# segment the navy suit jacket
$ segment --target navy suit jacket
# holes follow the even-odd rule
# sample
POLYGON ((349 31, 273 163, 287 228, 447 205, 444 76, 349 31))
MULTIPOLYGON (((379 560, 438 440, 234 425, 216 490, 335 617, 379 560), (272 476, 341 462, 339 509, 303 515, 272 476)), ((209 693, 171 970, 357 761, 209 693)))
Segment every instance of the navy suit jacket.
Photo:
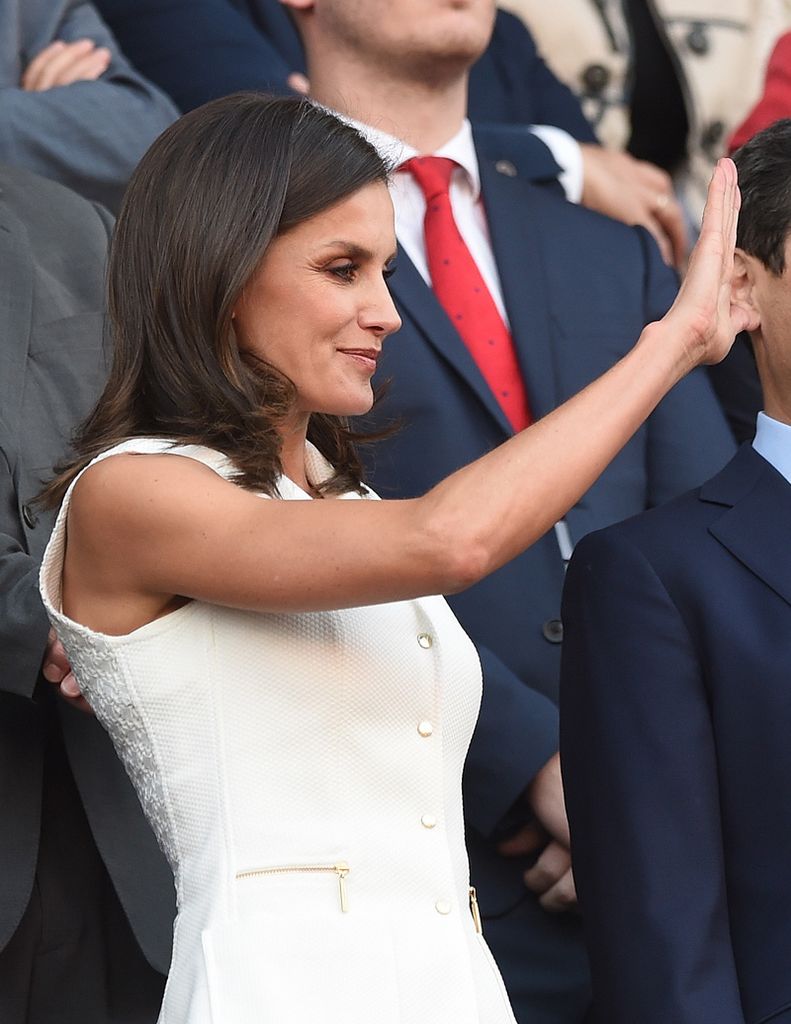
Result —
MULTIPOLYGON (((125 54, 142 73, 161 87, 184 112, 217 97, 248 89, 288 93, 287 76, 294 71, 306 72, 305 60, 299 35, 285 8, 276 0, 169 0, 97 0, 97 6, 117 37, 125 54)), ((571 91, 552 74, 538 54, 534 42, 522 22, 513 15, 499 11, 491 44, 471 73, 469 111, 472 120, 553 124, 565 129, 581 141, 595 141, 595 137, 571 91)))
POLYGON ((599 1020, 608 1024, 780 1024, 791 1022, 791 621, 791 485, 751 448, 746 445, 720 474, 695 491, 661 508, 589 537, 578 547, 569 570, 563 613, 567 631, 562 676, 562 752, 577 882, 588 934, 599 1020))
MULTIPOLYGON (((554 191, 556 166, 545 146, 525 130, 495 128, 475 131, 485 209, 510 323, 534 415, 540 417, 585 386, 629 350, 646 322, 661 316, 675 295, 676 282, 647 234, 568 203, 554 191)), ((495 852, 498 827, 541 765, 557 748, 555 709, 560 662, 560 601, 565 568, 552 532, 517 559, 463 594, 451 598, 451 605, 481 652, 485 683, 482 709, 465 772, 465 810, 473 876, 486 914, 504 915, 527 899, 522 878, 525 862, 505 860, 495 852)), ((400 419, 403 425, 393 437, 372 447, 367 471, 374 488, 385 497, 416 495, 510 437, 510 427, 449 318, 403 251, 390 284, 404 327, 385 344, 379 375, 390 387, 371 417, 377 428, 400 419)), ((680 383, 567 517, 572 539, 679 494, 717 471, 734 452, 733 442, 706 376, 696 372, 680 383)), ((569 945, 582 940, 574 922, 537 911, 533 925, 544 933, 543 955, 550 959, 553 942, 560 962, 570 956, 569 945)), ((559 969, 553 984, 576 991, 578 1013, 546 1019, 579 1021, 585 997, 584 959, 578 969, 559 969)), ((493 923, 486 932, 503 967, 508 953, 497 945, 493 923)), ((506 966, 506 981, 515 997, 515 983, 506 966)), ((524 962, 523 971, 541 970, 524 962)))

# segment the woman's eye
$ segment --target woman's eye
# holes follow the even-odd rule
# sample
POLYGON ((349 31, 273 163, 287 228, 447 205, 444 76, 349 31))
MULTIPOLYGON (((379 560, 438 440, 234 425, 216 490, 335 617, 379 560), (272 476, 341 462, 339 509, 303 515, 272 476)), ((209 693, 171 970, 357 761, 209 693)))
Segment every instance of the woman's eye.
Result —
POLYGON ((396 271, 397 268, 395 264, 391 264, 384 269, 382 273, 383 278, 386 280, 390 279, 396 271))
POLYGON ((353 263, 348 263, 342 265, 334 266, 329 268, 331 273, 342 280, 347 281, 352 281, 359 267, 353 263))

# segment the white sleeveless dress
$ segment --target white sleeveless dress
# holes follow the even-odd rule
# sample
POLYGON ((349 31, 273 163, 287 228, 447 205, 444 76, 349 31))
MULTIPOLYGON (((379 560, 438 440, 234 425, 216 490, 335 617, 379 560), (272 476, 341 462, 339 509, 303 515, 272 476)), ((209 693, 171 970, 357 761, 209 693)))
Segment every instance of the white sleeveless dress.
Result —
MULTIPOLYGON (((480 700, 480 669, 476 650, 441 597, 321 613, 259 615, 195 601, 124 636, 100 635, 61 613, 61 582, 70 489, 64 500, 41 570, 41 594, 84 693, 115 744, 175 875, 178 904, 172 962, 158 1024, 515 1024, 504 986, 471 912, 461 801, 461 773, 480 700)), ((170 453, 200 461, 227 479, 233 466, 217 451, 139 438, 104 452, 170 453)), ((332 468, 311 445, 305 453, 311 484, 326 479, 332 468)), ((284 476, 277 487, 283 500, 310 500, 309 496, 284 476)))

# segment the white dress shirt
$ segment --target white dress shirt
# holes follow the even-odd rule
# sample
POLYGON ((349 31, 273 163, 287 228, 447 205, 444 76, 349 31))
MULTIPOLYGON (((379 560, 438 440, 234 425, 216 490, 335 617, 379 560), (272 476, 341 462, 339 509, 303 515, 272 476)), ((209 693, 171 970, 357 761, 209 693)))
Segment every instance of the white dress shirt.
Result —
POLYGON ((757 427, 753 445, 754 449, 780 473, 791 484, 791 425, 779 421, 767 415, 763 412, 759 412, 757 419, 757 427))
MULTIPOLYGON (((505 323, 511 329, 504 303, 498 270, 493 252, 481 196, 480 173, 470 122, 465 119, 458 133, 432 155, 449 158, 456 162, 450 188, 450 200, 455 221, 505 323)), ((397 171, 393 174, 390 191, 395 213, 396 236, 402 247, 428 285, 432 284, 427 261, 424 228, 426 204, 422 190, 410 172, 397 171)), ((343 118, 366 137, 388 163, 396 167, 412 157, 420 155, 417 150, 385 132, 349 118, 343 118)), ((559 165, 563 168, 563 153, 554 149, 549 140, 560 140, 561 148, 567 139, 576 151, 578 164, 576 176, 559 176, 570 200, 578 201, 582 185, 581 155, 578 144, 561 129, 542 127, 540 131, 533 129, 551 149, 559 165), (575 198, 569 194, 569 188, 579 190, 575 198)), ((555 534, 563 564, 567 565, 573 551, 573 542, 566 522, 562 520, 555 524, 555 534)))
MULTIPOLYGON (((450 199, 455 221, 505 323, 509 326, 500 280, 488 230, 481 194, 480 171, 470 123, 466 118, 456 135, 432 155, 451 159, 457 164, 451 180, 450 199)), ((392 178, 391 193, 395 211, 396 234, 399 242, 425 281, 431 286, 424 235, 425 197, 415 178, 408 172, 396 171, 392 178)), ((559 165, 568 169, 559 177, 570 200, 578 201, 582 182, 581 157, 578 144, 565 132, 557 128, 543 126, 532 129, 548 145, 559 165)), ((386 160, 396 166, 419 154, 417 150, 391 135, 346 117, 348 122, 360 131, 386 160)))

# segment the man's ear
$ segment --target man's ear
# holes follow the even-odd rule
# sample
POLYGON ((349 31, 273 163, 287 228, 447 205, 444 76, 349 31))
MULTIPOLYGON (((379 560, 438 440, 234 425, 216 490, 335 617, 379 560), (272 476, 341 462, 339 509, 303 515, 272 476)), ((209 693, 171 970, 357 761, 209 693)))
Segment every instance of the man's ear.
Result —
POLYGON ((737 247, 734 253, 734 271, 731 283, 731 303, 745 311, 748 318, 748 323, 745 329, 749 331, 756 331, 760 326, 761 319, 756 286, 756 276, 760 266, 759 262, 753 257, 737 247))

